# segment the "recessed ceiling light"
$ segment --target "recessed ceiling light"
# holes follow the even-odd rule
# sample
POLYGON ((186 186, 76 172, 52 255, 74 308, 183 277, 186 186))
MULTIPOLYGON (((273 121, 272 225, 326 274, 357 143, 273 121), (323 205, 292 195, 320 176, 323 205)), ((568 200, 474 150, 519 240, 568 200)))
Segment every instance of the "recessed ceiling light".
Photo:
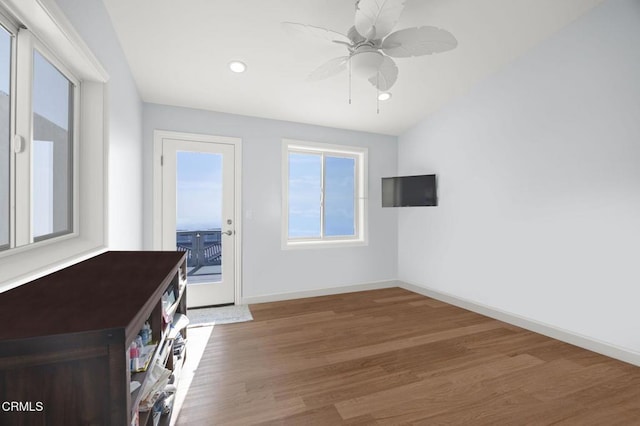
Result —
POLYGON ((383 92, 378 95, 378 100, 382 101, 386 101, 392 98, 392 94, 388 92, 383 92))
POLYGON ((236 73, 243 73, 246 69, 247 68, 246 64, 240 61, 230 61, 229 66, 230 70, 236 73))

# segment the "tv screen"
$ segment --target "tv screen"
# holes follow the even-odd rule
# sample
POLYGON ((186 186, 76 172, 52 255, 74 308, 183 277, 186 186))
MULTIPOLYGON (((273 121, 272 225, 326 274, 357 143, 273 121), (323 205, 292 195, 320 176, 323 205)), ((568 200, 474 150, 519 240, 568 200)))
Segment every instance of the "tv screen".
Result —
POLYGON ((437 206, 437 198, 436 175, 431 175, 409 176, 382 178, 382 207, 428 206, 437 206))

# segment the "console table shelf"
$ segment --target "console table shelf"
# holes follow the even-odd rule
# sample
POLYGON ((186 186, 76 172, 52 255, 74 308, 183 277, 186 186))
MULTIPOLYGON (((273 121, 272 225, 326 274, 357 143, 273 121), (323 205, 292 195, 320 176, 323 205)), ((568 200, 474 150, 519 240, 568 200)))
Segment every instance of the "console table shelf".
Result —
MULTIPOLYGON (((169 329, 167 322, 173 312, 186 314, 186 299, 185 295, 186 269, 185 254, 180 252, 107 252, 0 294, 0 401, 14 401, 22 404, 22 410, 0 412, 0 425, 136 425, 138 396, 129 392, 131 376, 128 359, 128 349, 147 320, 151 323, 153 342, 163 341, 169 329), (167 289, 180 289, 169 314, 162 300, 167 289)), ((173 350, 169 348, 169 361, 166 366, 170 370, 178 369, 173 358, 173 350)), ((186 339, 186 329, 181 334, 186 339)))

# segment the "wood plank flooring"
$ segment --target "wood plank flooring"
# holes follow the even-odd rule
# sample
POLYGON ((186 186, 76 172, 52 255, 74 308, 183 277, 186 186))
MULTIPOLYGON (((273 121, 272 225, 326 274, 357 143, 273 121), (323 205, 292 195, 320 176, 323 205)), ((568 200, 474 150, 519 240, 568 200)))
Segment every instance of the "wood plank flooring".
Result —
POLYGON ((251 305, 254 322, 215 326, 179 416, 177 425, 438 425, 442 424, 461 425, 640 425, 640 368, 576 347, 398 288, 251 305))

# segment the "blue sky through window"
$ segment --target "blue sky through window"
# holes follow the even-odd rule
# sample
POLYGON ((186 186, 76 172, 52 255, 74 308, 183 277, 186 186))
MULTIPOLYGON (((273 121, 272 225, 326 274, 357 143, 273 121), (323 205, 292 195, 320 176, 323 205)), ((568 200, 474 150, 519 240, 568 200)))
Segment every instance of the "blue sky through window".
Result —
MULTIPOLYGON (((70 106, 70 81, 38 52, 33 51, 33 108, 36 113, 68 131, 70 106)), ((10 78, 11 36, 4 28, 0 26, 0 91, 8 95, 10 88, 10 78)))
MULTIPOLYGON (((288 234, 290 238, 320 237, 321 229, 322 155, 310 153, 289 153, 289 192, 288 196, 289 204, 289 225, 288 234)), ((326 155, 325 160, 325 185, 324 232, 325 236, 355 236, 355 158, 334 157, 326 155)))
POLYGON ((177 210, 176 225, 178 231, 212 230, 221 228, 222 196, 222 154, 179 151, 177 155, 177 210))
POLYGON ((309 154, 289 153, 289 236, 294 238, 307 237, 320 237, 321 227, 321 192, 322 156, 318 154, 309 154))
POLYGON ((72 120, 73 103, 72 94, 72 84, 64 75, 39 53, 33 50, 32 107, 33 111, 32 152, 32 220, 33 224, 32 231, 33 237, 43 237, 53 233, 70 231, 72 213, 69 209, 69 200, 72 195, 69 189, 70 180, 72 176, 72 165, 69 160, 72 156, 72 136, 69 131, 72 120), (54 124, 63 130, 57 129, 50 124, 54 124))
POLYGON ((9 94, 10 74, 11 43, 11 36, 4 28, 0 26, 0 91, 6 94, 9 94))
POLYGON ((325 162, 325 236, 348 236, 355 235, 355 159, 349 158, 331 157, 327 156, 325 162))
POLYGON ((33 109, 35 113, 54 123, 63 129, 68 131, 69 123, 69 114, 72 104, 70 97, 70 90, 71 84, 67 78, 62 74, 38 52, 34 50, 33 79, 33 109))
POLYGON ((2 111, 0 118, 0 246, 8 246, 9 242, 9 214, 10 210, 9 195, 10 171, 9 172, 10 156, 10 105, 9 101, 10 73, 11 43, 11 36, 4 28, 0 26, 0 111, 2 111))

